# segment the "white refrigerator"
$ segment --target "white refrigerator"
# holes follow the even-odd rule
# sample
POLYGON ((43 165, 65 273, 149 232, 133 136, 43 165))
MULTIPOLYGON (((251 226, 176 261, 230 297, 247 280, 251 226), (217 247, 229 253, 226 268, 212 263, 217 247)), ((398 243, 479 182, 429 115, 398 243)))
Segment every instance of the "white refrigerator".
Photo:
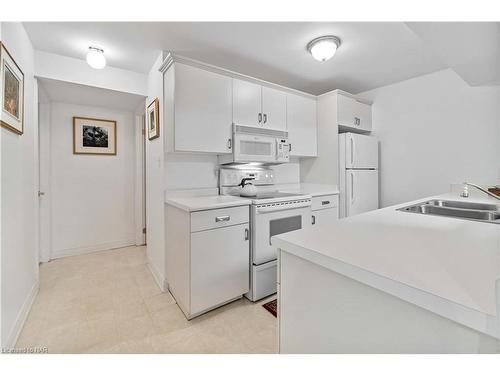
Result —
POLYGON ((379 184, 378 141, 376 137, 352 133, 343 133, 339 135, 339 188, 340 192, 339 207, 339 217, 346 217, 372 210, 379 208, 379 184))

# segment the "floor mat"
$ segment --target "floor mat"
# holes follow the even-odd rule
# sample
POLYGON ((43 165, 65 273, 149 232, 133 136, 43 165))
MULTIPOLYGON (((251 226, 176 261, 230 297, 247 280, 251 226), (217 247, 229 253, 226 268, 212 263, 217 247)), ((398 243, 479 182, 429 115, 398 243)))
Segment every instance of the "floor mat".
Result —
POLYGON ((277 299, 275 299, 262 305, 263 307, 273 315, 276 317, 277 317, 277 299))

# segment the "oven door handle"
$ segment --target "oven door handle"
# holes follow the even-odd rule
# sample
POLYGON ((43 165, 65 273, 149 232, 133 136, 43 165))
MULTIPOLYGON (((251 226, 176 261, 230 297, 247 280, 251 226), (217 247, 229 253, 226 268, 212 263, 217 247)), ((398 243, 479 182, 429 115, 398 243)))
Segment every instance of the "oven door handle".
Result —
POLYGON ((267 207, 257 208, 256 211, 257 214, 273 212, 274 212, 297 209, 298 208, 302 208, 311 206, 311 202, 304 202, 299 204, 295 204, 292 206, 283 205, 271 207, 267 207))

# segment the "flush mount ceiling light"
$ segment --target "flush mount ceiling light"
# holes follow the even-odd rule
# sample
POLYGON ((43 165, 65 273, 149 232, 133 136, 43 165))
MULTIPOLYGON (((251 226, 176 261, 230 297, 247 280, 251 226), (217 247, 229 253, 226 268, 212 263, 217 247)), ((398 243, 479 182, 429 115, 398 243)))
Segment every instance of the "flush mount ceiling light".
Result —
POLYGON ((307 45, 307 50, 312 54, 313 58, 319 61, 326 61, 333 57, 338 47, 340 46, 341 42, 339 38, 335 36, 321 36, 310 41, 307 45))
POLYGON ((99 48, 90 46, 86 58, 87 63, 93 68, 96 69, 102 69, 104 68, 106 64, 106 60, 104 54, 104 50, 103 50, 99 48))

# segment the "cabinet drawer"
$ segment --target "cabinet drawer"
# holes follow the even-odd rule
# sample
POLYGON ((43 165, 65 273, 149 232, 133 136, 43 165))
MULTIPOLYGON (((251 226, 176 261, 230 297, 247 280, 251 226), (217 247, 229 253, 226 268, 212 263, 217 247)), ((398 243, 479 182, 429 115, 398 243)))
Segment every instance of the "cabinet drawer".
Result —
POLYGON ((240 224, 249 222, 249 206, 240 206, 238 207, 234 207, 202 211, 195 212, 191 213, 191 232, 195 232, 205 230, 240 224))
POLYGON ((311 208, 313 211, 322 209, 338 207, 338 195, 328 195, 326 196, 313 197, 312 200, 312 204, 311 208))

